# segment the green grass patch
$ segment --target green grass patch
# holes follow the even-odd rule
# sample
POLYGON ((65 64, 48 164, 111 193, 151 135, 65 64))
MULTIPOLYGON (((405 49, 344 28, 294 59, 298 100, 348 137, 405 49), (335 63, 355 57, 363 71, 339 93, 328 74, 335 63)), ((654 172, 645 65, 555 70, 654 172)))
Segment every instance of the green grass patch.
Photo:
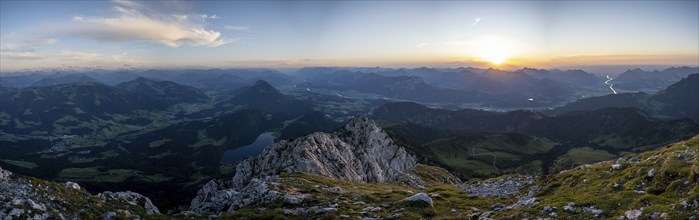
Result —
POLYGON ((39 166, 37 164, 33 162, 22 161, 14 160, 4 159, 0 161, 2 161, 8 164, 9 164, 25 168, 29 169, 33 169, 39 166))

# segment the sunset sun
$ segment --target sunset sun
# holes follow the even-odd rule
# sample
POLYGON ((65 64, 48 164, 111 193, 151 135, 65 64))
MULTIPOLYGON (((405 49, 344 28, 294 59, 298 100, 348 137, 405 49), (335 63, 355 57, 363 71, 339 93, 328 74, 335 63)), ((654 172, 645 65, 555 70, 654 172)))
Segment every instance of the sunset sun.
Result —
POLYGON ((486 61, 496 65, 498 65, 502 64, 507 61, 508 55, 507 51, 496 49, 486 50, 481 56, 482 61, 486 61))
POLYGON ((494 52, 492 53, 483 55, 482 58, 483 60, 491 63, 497 65, 501 64, 507 61, 507 58, 505 54, 504 53, 500 53, 494 52))

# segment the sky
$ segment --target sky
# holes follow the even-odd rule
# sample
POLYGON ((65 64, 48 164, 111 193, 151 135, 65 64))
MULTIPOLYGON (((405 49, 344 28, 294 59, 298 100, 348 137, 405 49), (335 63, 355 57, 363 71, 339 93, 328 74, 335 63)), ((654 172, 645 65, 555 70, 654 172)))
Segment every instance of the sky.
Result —
POLYGON ((455 67, 460 66, 515 68, 526 66, 540 68, 620 66, 662 66, 699 65, 699 1, 399 1, 131 1, 4 1, 0 2, 0 71, 46 68, 111 67, 253 67, 286 68, 313 66, 455 67))

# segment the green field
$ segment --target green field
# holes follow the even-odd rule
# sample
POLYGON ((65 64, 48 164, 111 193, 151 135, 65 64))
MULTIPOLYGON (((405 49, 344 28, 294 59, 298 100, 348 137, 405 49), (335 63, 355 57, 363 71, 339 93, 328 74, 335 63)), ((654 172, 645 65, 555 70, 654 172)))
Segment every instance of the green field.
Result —
POLYGON ((448 139, 441 139, 425 144, 424 149, 428 150, 433 159, 451 168, 461 172, 482 175, 493 175, 505 172, 534 172, 541 168, 541 160, 537 163, 532 162, 536 155, 546 153, 558 144, 547 139, 527 136, 519 134, 508 133, 504 134, 486 133, 478 133, 476 134, 466 134, 458 135, 448 139))
POLYGON ((128 179, 132 178, 138 181, 155 183, 169 180, 173 178, 161 174, 147 175, 140 171, 127 169, 116 169, 102 170, 102 167, 87 167, 85 168, 67 168, 62 170, 58 175, 59 179, 75 181, 94 182, 110 182, 114 183, 123 182, 128 179))
POLYGON ((575 148, 571 149, 565 154, 559 157, 554 163, 552 170, 562 170, 571 168, 579 165, 592 163, 602 161, 608 160, 618 157, 604 150, 599 150, 593 149, 589 147, 582 147, 580 148, 575 148))
POLYGON ((34 169, 35 168, 39 166, 36 163, 32 162, 21 161, 4 159, 0 161, 13 165, 30 169, 34 169))

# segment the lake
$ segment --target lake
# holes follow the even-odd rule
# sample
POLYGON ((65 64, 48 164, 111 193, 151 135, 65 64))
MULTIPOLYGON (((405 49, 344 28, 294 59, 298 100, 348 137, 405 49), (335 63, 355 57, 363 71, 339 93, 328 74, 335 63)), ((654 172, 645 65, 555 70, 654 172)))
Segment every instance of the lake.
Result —
POLYGON ((222 163, 232 163, 237 162, 251 156, 255 156, 261 154, 264 148, 274 143, 274 139, 273 132, 267 132, 260 134, 254 142, 248 145, 239 148, 227 150, 225 151, 221 160, 222 163))

